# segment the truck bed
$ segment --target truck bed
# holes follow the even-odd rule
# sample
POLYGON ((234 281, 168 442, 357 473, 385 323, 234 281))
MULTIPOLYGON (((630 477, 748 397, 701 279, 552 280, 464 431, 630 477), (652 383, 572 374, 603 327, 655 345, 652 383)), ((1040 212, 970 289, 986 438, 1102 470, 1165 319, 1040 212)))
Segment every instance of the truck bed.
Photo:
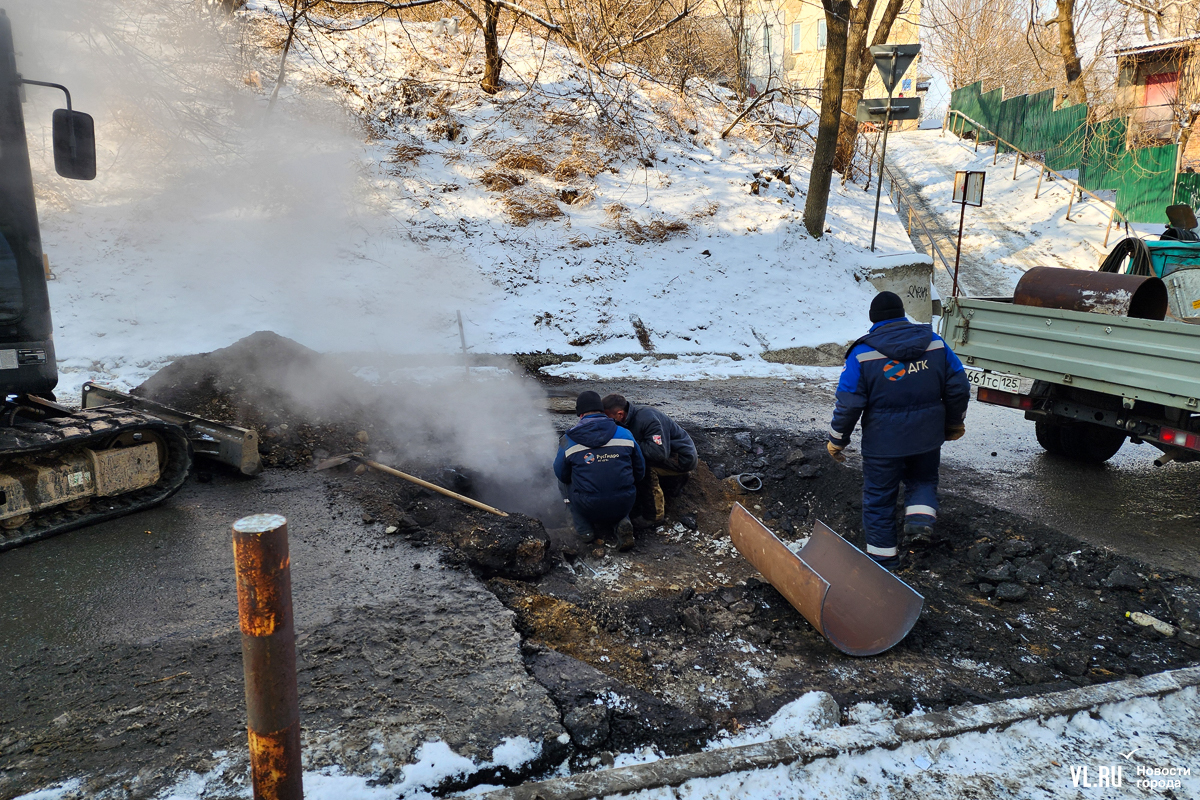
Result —
POLYGON ((1194 412, 1200 411, 1200 327, 1176 322, 1135 319, 1091 313, 1016 305, 1002 299, 958 298, 947 303, 942 316, 942 335, 966 366, 1079 388, 1194 412))

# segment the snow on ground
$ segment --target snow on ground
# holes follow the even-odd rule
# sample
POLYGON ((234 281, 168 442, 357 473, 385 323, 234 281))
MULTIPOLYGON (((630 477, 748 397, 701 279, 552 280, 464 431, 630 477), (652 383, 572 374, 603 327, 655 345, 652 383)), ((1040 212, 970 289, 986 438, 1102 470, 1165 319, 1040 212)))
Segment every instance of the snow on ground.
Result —
POLYGON ((1199 695, 1195 687, 1159 698, 1143 698, 1104 706, 1073 715, 1023 721, 1004 730, 966 734, 933 741, 904 744, 894 750, 879 748, 864 753, 817 760, 805 766, 781 767, 690 781, 676 788, 644 791, 621 796, 641 800, 762 800, 787 799, 854 800, 858 798, 1015 798, 1037 800, 1053 798, 1200 797, 1200 776, 1195 759, 1200 745, 1200 723, 1194 714, 1199 695), (1155 770, 1188 769, 1188 776, 1138 776, 1138 766, 1155 770), (1106 772, 1112 785, 1102 784, 1106 772))
MULTIPOLYGON (((1070 221, 1066 219, 1070 187, 1063 181, 1043 178, 1037 200, 1038 168, 1023 163, 1013 181, 1014 154, 1001 154, 993 167, 994 147, 982 143, 976 153, 973 142, 936 129, 901 133, 889 137, 888 161, 918 187, 930 206, 939 212, 942 229, 956 236, 961 206, 951 203, 955 170, 986 171, 982 206, 965 208, 962 258, 984 266, 993 282, 987 289, 993 292, 1009 294, 1025 270, 1038 265, 1096 270, 1110 248, 1126 234, 1114 225, 1105 248, 1104 241, 1110 210, 1086 195, 1072 204, 1070 221)), ((938 244, 952 262, 956 242, 953 237, 938 244)), ((1160 234, 1162 226, 1131 226, 1131 232, 1160 234)), ((1099 192, 1095 194, 1111 202, 1114 192, 1099 192)))
MULTIPOLYGON (((481 42, 465 28, 455 36, 434 37, 431 24, 386 22, 297 44, 278 107, 265 117, 280 36, 279 21, 260 8, 216 29, 208 17, 189 22, 172 6, 171 41, 154 41, 159 18, 138 3, 17 2, 16 33, 38 44, 20 47, 23 73, 72 85, 76 107, 94 112, 101 149, 99 178, 83 186, 54 176, 47 142, 53 94, 30 91, 26 113, 43 225, 43 244, 57 279, 49 283, 64 396, 89 377, 134 386, 175 356, 222 347, 255 330, 271 329, 322 351, 453 353, 459 346, 455 311, 462 310, 468 346, 475 352, 575 352, 587 358, 625 353, 735 354, 752 358, 720 367, 726 375, 763 369, 752 359, 765 350, 854 340, 862 331, 872 290, 862 276, 880 260, 865 249, 874 196, 853 186, 833 188, 826 236, 813 241, 800 223, 809 171, 807 154, 778 148, 767 130, 742 123, 726 141, 718 136, 737 113, 729 91, 693 80, 687 96, 611 64, 606 76, 585 71, 565 49, 519 29, 505 40, 505 89, 491 97, 478 90, 481 42), (789 167, 790 186, 777 178, 752 195, 752 174, 766 167, 789 167), (198 43, 237 40, 246 60, 221 68, 210 56, 232 49, 198 43), (106 36, 81 36, 95 19, 105 23, 106 36), (122 37, 137 49, 104 44, 122 37)), ((885 199, 878 253, 911 253, 912 247, 885 199)), ((811 112, 779 106, 772 113, 781 118, 808 121, 811 112)))

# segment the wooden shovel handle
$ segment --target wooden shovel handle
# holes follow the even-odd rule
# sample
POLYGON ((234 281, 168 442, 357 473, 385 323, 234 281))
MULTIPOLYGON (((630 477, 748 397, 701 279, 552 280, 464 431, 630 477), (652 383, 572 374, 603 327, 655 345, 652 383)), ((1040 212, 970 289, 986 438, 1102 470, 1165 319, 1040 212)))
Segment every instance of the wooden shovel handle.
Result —
POLYGON ((441 494, 455 499, 474 507, 502 517, 509 516, 506 512, 429 482, 374 461, 363 458, 356 458, 362 463, 370 467, 413 483, 441 494))

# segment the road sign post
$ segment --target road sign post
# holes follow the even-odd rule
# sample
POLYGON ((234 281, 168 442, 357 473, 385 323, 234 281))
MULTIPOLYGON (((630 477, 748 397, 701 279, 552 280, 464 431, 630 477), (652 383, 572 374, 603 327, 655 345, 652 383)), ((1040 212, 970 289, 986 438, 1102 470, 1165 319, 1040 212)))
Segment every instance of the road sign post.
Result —
POLYGON ((981 206, 986 173, 981 171, 956 171, 952 197, 952 201, 961 205, 952 290, 952 297, 958 297, 958 279, 961 249, 961 244, 965 215, 965 208, 969 205, 976 207, 981 206))
MULTIPOLYGON (((884 115, 883 137, 880 156, 880 165, 871 238, 870 250, 874 252, 876 236, 887 144, 887 138, 893 111, 893 92, 899 80, 911 63, 920 52, 920 44, 911 45, 879 45, 869 48, 888 94, 884 115)), ((916 106, 919 117, 919 101, 916 106)))

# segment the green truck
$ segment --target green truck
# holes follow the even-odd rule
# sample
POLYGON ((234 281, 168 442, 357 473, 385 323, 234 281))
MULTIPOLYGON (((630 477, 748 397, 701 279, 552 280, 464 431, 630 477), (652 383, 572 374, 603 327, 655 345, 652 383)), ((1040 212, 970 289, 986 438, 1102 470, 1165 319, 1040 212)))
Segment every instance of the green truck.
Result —
POLYGON ((1191 228, 1170 229, 1162 241, 1117 245, 1128 258, 1119 270, 1110 262, 1099 272, 1035 268, 1023 277, 1014 298, 956 298, 945 303, 940 332, 965 365, 979 401, 1024 411, 1026 419, 1034 422, 1038 441, 1048 452, 1083 461, 1106 462, 1127 440, 1162 450, 1155 463, 1200 460, 1200 323, 1200 268, 1200 240, 1194 240, 1195 216, 1191 216, 1191 228))

